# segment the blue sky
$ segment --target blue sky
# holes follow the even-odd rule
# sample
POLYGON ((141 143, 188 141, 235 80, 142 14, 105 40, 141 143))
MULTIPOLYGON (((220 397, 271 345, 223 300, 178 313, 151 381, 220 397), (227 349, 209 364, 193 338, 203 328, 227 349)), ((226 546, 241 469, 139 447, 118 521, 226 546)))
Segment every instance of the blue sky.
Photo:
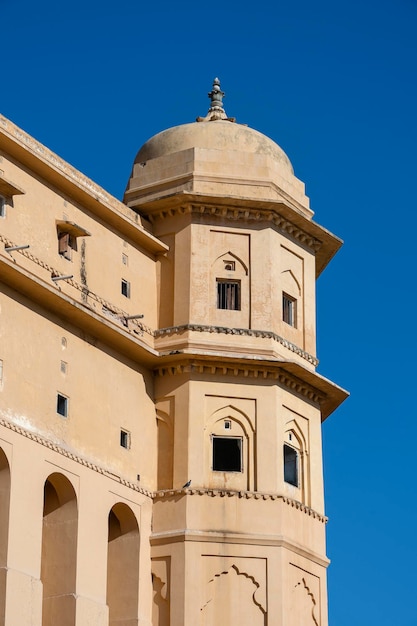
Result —
POLYGON ((413 441, 417 439, 414 381, 416 345, 415 318, 415 237, 417 218, 415 193, 417 129, 417 0, 355 0, 335 2, 324 0, 262 1, 245 6, 242 2, 140 1, 122 0, 108 4, 94 0, 66 2, 0 0, 2 30, 1 113, 121 199, 135 154, 147 138, 164 129, 206 115, 213 77, 220 76, 227 114, 270 136, 289 154, 297 176, 304 181, 317 221, 346 241, 343 248, 318 280, 318 340, 319 372, 351 391, 351 396, 323 427, 328 530, 328 554, 332 561, 328 574, 330 626, 416 626, 415 579, 417 501, 415 497, 416 463, 413 441))

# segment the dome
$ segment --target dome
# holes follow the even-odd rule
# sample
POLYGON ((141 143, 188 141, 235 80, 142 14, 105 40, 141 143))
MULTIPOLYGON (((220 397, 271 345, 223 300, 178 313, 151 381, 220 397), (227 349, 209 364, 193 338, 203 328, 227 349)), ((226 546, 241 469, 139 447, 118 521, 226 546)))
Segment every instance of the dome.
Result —
POLYGON ((228 117, 223 107, 222 99, 224 95, 220 88, 220 80, 216 78, 209 96, 211 105, 206 116, 197 118, 196 122, 181 125, 164 130, 148 140, 139 151, 135 159, 124 197, 125 204, 133 208, 149 204, 149 210, 156 210, 156 204, 171 203, 186 195, 200 200, 221 198, 225 201, 242 203, 261 202, 288 202, 289 198, 304 214, 312 216, 303 183, 295 177, 291 163, 284 151, 268 137, 248 126, 236 123, 235 118, 228 117), (154 203, 154 208, 150 208, 150 203, 154 203))
POLYGON ((290 160, 282 149, 271 139, 259 132, 246 126, 223 119, 194 122, 170 128, 159 133, 147 141, 138 152, 135 160, 136 164, 145 163, 149 160, 173 154, 191 148, 198 148, 231 152, 255 154, 262 155, 270 158, 293 175, 293 170, 290 160))

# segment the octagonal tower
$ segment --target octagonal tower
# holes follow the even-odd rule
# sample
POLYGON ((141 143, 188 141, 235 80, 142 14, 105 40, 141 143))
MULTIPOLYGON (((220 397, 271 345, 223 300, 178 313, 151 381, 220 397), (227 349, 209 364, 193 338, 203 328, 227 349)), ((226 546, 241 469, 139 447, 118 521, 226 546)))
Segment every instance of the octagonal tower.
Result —
POLYGON ((290 161, 282 149, 270 139, 226 116, 219 82, 215 78, 208 115, 195 122, 168 129, 151 138, 138 152, 125 194, 125 203, 150 222, 152 233, 169 246, 169 252, 159 260, 157 348, 160 356, 154 373, 158 431, 157 490, 154 501, 152 545, 154 592, 154 626, 239 625, 327 626, 325 523, 322 465, 321 422, 346 398, 346 392, 316 372, 315 280, 341 245, 341 241, 315 222, 301 181, 296 178, 290 161))

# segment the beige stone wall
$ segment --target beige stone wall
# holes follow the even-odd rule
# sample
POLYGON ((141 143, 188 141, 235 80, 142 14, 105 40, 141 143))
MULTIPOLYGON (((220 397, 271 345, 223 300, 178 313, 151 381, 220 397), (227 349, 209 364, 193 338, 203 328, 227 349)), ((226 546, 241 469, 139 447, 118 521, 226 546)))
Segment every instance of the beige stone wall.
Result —
POLYGON ((145 323, 153 329, 156 325, 156 271, 154 258, 135 242, 115 230, 66 193, 46 184, 30 171, 26 171, 4 156, 0 164, 5 176, 15 182, 25 193, 13 197, 6 208, 6 217, 0 220, 2 236, 14 245, 31 245, 25 254, 14 252, 11 257, 22 267, 53 285, 51 274, 73 275, 74 284, 64 281, 57 282, 55 287, 79 301, 88 303, 99 315, 106 311, 108 316, 120 309, 131 315, 140 313, 144 315, 145 323), (70 250, 71 261, 59 253, 58 233, 60 228, 65 229, 65 221, 73 222, 89 235, 76 237, 75 249, 70 250), (130 297, 123 296, 121 289, 122 279, 130 283, 130 297), (101 302, 88 294, 88 290, 105 301, 101 302), (78 289, 74 287, 75 282, 79 285, 78 289))
MULTIPOLYGON (((41 438, 31 430, 24 430, 2 420, 0 424, 0 449, 2 457, 6 459, 10 474, 8 538, 5 605, 4 624, 25 624, 33 626, 63 624, 108 625, 109 603, 117 612, 117 603, 121 601, 117 590, 112 602, 107 580, 108 553, 115 538, 109 535, 109 515, 112 508, 119 517, 122 535, 136 548, 129 550, 128 570, 136 579, 137 601, 144 616, 140 624, 149 624, 151 590, 149 574, 149 541, 152 500, 132 486, 127 485, 115 474, 106 474, 107 467, 84 463, 85 459, 56 444, 52 450, 50 439, 41 438), (123 528, 124 519, 120 507, 134 519, 137 531, 132 543, 131 527, 123 528), (53 485, 52 496, 43 495, 47 481, 53 485)), ((131 623, 133 613, 137 616, 138 608, 130 612, 131 623)), ((123 562, 123 545, 118 555, 123 562)))
POLYGON ((124 205, 0 116, 0 193, 7 201, 0 225, 0 626, 180 626, 213 625, 327 626, 326 568, 321 423, 346 397, 346 393, 316 373, 315 279, 341 243, 313 221, 303 183, 295 178, 288 158, 276 144, 255 131, 224 122, 214 126, 188 125, 151 140, 137 156, 124 205), (238 306, 221 306, 221 284, 232 284, 238 306), (290 300, 292 320, 284 319, 283 293, 290 300), (294 477, 284 477, 285 457, 294 477), (7 246, 30 246, 8 253, 7 246))

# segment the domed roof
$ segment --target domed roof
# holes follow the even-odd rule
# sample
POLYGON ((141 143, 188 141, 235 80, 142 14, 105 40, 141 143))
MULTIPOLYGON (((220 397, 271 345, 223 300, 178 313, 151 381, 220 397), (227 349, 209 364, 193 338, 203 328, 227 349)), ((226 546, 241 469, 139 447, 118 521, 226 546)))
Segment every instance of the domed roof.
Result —
POLYGON ((135 163, 143 163, 155 158, 168 155, 192 148, 199 148, 224 151, 234 151, 242 153, 250 153, 268 156, 293 174, 293 170, 290 160, 282 149, 271 139, 259 132, 246 126, 232 122, 227 119, 212 119, 208 121, 199 121, 170 128, 155 135, 144 144, 136 156, 135 163))

